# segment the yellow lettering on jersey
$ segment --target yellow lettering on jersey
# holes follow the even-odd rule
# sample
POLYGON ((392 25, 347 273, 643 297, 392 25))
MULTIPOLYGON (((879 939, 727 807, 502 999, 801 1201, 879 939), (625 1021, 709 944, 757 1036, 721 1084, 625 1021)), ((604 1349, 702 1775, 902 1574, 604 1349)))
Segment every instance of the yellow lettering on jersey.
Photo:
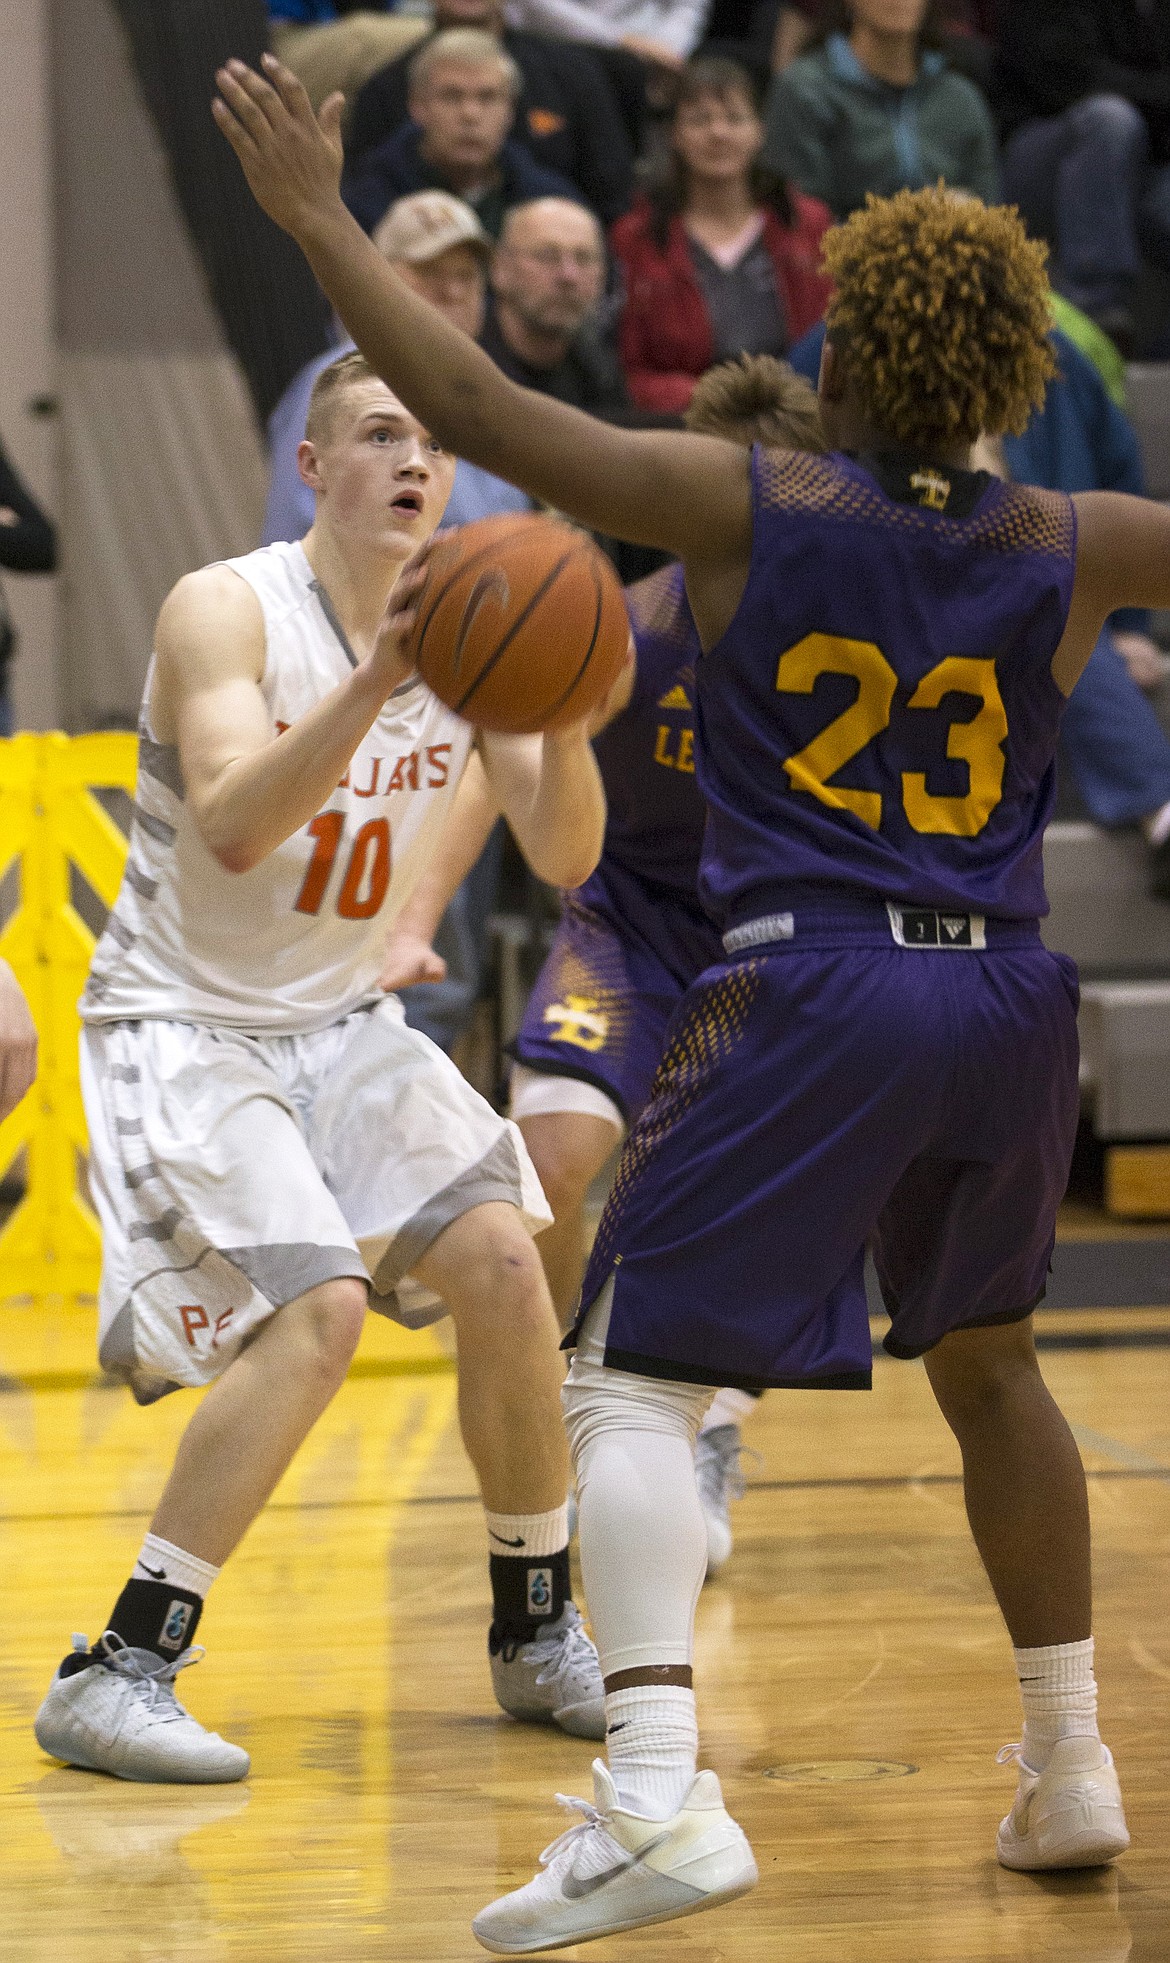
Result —
POLYGON ((937 709, 949 693, 975 695, 982 705, 972 721, 950 723, 947 744, 947 758, 964 761, 969 769, 968 794, 958 797, 934 796, 927 791, 925 773, 902 773, 903 802, 909 824, 920 834, 941 834, 971 838, 980 834, 1001 799, 1005 762, 1003 747, 1008 735, 1008 722, 999 690, 993 660, 948 656, 921 680, 907 707, 911 709, 937 709))
POLYGON ((828 807, 851 812, 876 831, 881 826, 882 800, 880 793, 831 785, 830 779, 861 752, 871 740, 888 726, 898 677, 876 644, 813 632, 780 656, 775 685, 778 691, 811 694, 820 675, 830 673, 853 677, 858 683, 858 696, 850 707, 831 721, 805 748, 783 762, 793 790, 810 794, 828 807))
POLYGON ((597 999, 569 993, 563 1003, 550 1004, 544 1009, 543 1020, 548 1025, 560 1025, 552 1029, 551 1040, 566 1042, 592 1052, 603 1048, 608 1034, 609 1018, 601 1010, 597 999))
POLYGON ((665 767, 693 774, 695 769, 693 758, 694 734, 692 727, 683 727, 674 733, 668 725, 658 725, 654 754, 654 761, 665 767), (677 750, 672 754, 671 739, 677 733, 677 750))

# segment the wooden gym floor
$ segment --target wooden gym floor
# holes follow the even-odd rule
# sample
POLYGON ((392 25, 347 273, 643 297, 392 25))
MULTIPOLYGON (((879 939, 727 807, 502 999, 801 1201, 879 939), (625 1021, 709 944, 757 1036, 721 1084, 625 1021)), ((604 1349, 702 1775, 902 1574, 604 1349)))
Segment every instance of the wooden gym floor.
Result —
MULTIPOLYGON (((552 1793, 589 1793, 589 1745, 518 1725, 495 1712, 483 1652, 488 1603, 481 1521, 455 1427, 451 1375, 360 1375, 349 1382, 216 1588, 203 1624, 209 1656, 180 1686, 199 1717, 251 1749, 255 1770, 245 1785, 211 1789, 137 1787, 51 1765, 33 1741, 30 1719, 74 1627, 95 1635, 125 1573, 192 1401, 182 1394, 145 1411, 78 1372, 13 1368, 0 1322, 0 1410, 0 1956, 18 1963, 470 1963, 480 1952, 467 1925, 482 1902, 530 1877, 538 1851, 568 1823, 552 1793)), ((773 1393, 747 1427, 755 1450, 730 1569, 701 1598, 697 1660, 704 1747, 756 1849, 763 1880, 750 1898, 693 1920, 563 1953, 607 1963, 1132 1963, 1170 1960, 1170 1624, 1170 1352, 1130 1334, 1121 1347, 1054 1349, 1045 1363, 1093 1471, 1104 1727, 1122 1770, 1135 1846, 1115 1870, 1034 1880, 998 1869, 993 1835, 1014 1783, 993 1754, 1019 1731, 1010 1653, 966 1533, 955 1453, 918 1367, 877 1361, 873 1395, 773 1393)), ((69 1347, 49 1329, 44 1354, 59 1366, 69 1347)))

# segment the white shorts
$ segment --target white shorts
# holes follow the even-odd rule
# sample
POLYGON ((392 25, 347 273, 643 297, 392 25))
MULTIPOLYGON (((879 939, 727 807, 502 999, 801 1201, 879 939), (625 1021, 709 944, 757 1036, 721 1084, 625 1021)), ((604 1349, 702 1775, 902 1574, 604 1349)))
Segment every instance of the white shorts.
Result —
POLYGON ((615 1101, 599 1086, 574 1077, 543 1070, 537 1071, 517 1061, 512 1067, 509 1080, 509 1110, 511 1118, 516 1121, 533 1116, 575 1113, 596 1116, 612 1124, 620 1137, 626 1132, 625 1121, 615 1101))
POLYGON ((309 1289, 337 1277, 353 1277, 370 1284, 372 1308, 413 1324, 443 1312, 404 1313, 398 1288, 444 1228, 477 1205, 499 1200, 516 1205, 529 1232, 539 1232, 552 1218, 519 1130, 497 1114, 428 1038, 406 1026, 398 998, 389 997, 311 1035, 253 1036, 226 1029, 154 1019, 88 1025, 81 1035, 81 1080, 90 1138, 90 1186, 104 1234, 99 1316, 101 1362, 147 1403, 178 1385, 201 1385, 220 1375, 265 1318, 309 1289))

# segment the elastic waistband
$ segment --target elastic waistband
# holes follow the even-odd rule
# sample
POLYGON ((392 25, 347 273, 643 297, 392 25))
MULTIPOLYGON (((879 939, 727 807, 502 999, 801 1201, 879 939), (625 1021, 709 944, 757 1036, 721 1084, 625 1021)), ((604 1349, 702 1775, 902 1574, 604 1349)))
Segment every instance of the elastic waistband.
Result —
POLYGON ((734 924, 723 936, 724 950, 730 956, 765 947, 899 946, 920 951, 975 952, 1042 945, 1038 920, 1008 920, 976 913, 845 895, 830 899, 797 900, 789 907, 734 924))

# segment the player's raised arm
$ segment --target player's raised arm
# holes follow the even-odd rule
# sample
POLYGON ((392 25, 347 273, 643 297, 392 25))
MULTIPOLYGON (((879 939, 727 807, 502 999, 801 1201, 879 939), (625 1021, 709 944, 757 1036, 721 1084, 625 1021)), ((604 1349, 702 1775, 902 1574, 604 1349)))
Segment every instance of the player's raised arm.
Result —
POLYGON ((590 527, 692 559, 716 562, 747 554, 751 532, 750 469, 743 449, 712 437, 620 430, 508 381, 483 352, 402 283, 346 210, 340 198, 340 97, 331 97, 317 118, 299 81, 273 57, 265 57, 266 79, 235 60, 219 72, 215 118, 235 150, 255 197, 270 216, 296 239, 363 354, 405 404, 446 447, 563 510, 590 527))

